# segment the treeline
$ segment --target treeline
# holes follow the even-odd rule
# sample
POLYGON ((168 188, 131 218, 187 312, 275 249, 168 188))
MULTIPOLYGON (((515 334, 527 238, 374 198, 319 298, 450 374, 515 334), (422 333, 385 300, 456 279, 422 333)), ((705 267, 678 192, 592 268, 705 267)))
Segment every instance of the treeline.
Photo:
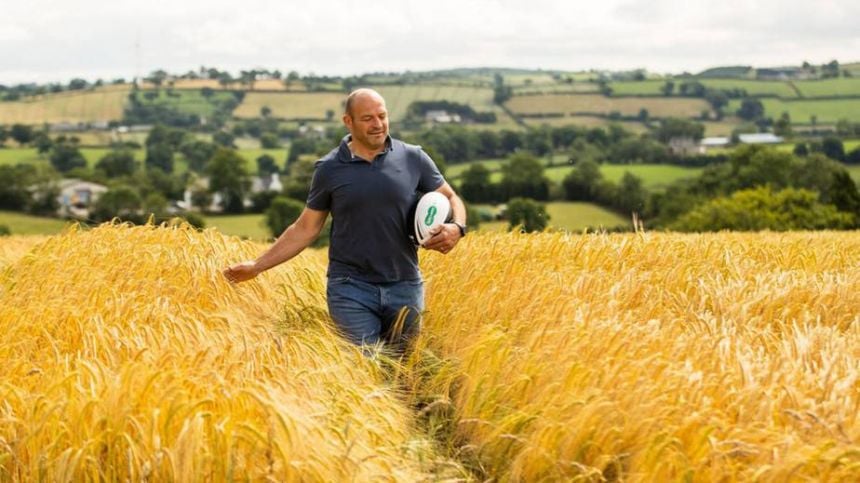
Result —
POLYGON ((686 166, 701 166, 722 160, 721 156, 697 155, 673 155, 667 144, 673 138, 688 138, 694 141, 701 139, 705 129, 702 124, 682 119, 666 119, 651 134, 637 135, 616 124, 611 124, 606 128, 600 127, 590 128, 575 126, 550 127, 546 125, 530 128, 524 131, 504 130, 499 131, 466 129, 461 126, 449 125, 437 126, 408 137, 411 142, 430 147, 450 164, 464 163, 481 159, 503 158, 521 151, 527 151, 537 156, 546 156, 552 153, 570 152, 573 162, 585 157, 592 158, 596 161, 617 164, 672 164, 686 166))
MULTIPOLYGON (((56 93, 76 91, 83 91, 100 87, 106 84, 104 80, 99 79, 91 83, 84 79, 78 78, 74 78, 66 84, 58 83, 39 84, 33 83, 25 83, 9 86, 0 84, 0 101, 17 101, 27 97, 56 93)), ((111 81, 111 84, 121 84, 125 83, 125 79, 119 78, 111 81)))

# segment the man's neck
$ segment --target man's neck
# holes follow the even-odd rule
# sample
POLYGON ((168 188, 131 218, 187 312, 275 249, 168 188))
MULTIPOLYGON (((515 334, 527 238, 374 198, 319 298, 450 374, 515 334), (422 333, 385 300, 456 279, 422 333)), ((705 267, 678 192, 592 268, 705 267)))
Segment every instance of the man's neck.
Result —
POLYGON ((371 162, 385 149, 385 144, 381 147, 377 149, 371 149, 358 144, 350 140, 348 144, 349 149, 353 156, 356 156, 366 161, 371 162))

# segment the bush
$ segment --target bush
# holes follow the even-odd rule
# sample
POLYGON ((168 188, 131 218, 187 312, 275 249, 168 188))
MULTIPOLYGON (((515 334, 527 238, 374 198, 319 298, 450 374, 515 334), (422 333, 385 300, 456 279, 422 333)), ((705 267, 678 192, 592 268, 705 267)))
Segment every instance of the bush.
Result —
POLYGON ((532 232, 544 230, 547 226, 550 218, 545 209, 544 205, 539 203, 532 199, 524 198, 515 198, 508 201, 507 212, 509 220, 509 229, 512 230, 516 227, 519 226, 523 232, 532 232))
POLYGON ((6 225, 4 225, 0 224, 0 236, 10 236, 11 234, 11 229, 6 225))
POLYGON ((265 221, 273 237, 277 237, 288 227, 298 219, 304 207, 303 203, 294 199, 278 196, 272 201, 270 206, 265 212, 265 221))
POLYGON ((854 223, 854 215, 837 211, 835 206, 820 203, 816 192, 803 189, 788 188, 774 193, 769 185, 757 188, 739 191, 728 197, 716 198, 692 210, 679 218, 670 228, 680 231, 700 232, 725 230, 746 231, 772 230, 777 231, 827 229, 850 229, 854 223))

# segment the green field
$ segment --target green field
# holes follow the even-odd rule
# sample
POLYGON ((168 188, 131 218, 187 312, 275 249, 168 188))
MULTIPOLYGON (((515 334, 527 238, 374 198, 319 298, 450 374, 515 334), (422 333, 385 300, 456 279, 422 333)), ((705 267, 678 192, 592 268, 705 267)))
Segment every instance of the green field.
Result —
POLYGON ((834 79, 799 81, 794 82, 804 97, 846 96, 860 96, 860 78, 838 78, 834 79))
MULTIPOLYGON (((744 89, 750 96, 764 95, 775 96, 783 98, 796 98, 797 94, 787 82, 779 81, 750 80, 734 79, 699 79, 700 82, 707 87, 726 90, 735 89, 744 89)), ((678 84, 676 81, 676 90, 678 84)))
MULTIPOLYGON (((811 123, 811 116, 816 115, 818 124, 829 123, 834 123, 841 119, 846 119, 853 122, 860 122, 860 99, 816 100, 807 100, 785 101, 777 99, 761 99, 766 116, 777 118, 784 112, 788 112, 791 118, 792 123, 807 124, 811 123)), ((740 108, 740 100, 732 100, 727 108, 727 112, 734 112, 740 108)))
POLYGON ((628 116, 637 116, 642 108, 647 109, 651 117, 681 117, 692 118, 700 116, 702 112, 711 110, 709 104, 702 99, 686 98, 610 98, 600 95, 583 94, 585 95, 551 95, 515 96, 506 103, 507 107, 517 114, 522 115, 555 114, 567 115, 572 114, 604 114, 608 115, 614 112, 628 116))
POLYGON ((14 235, 51 235, 59 232, 67 225, 68 221, 53 218, 33 216, 21 213, 5 211, 0 211, 0 225, 6 225, 14 235))
POLYGON ((53 123, 68 122, 72 123, 120 120, 123 116, 123 110, 129 90, 128 86, 117 85, 104 87, 89 91, 72 91, 45 95, 20 101, 8 102, 0 102, 0 123, 8 125, 19 123, 40 126, 45 123, 53 123))
MULTIPOLYGON (((680 179, 693 178, 700 174, 702 168, 689 168, 671 165, 655 164, 639 164, 625 165, 601 164, 601 172, 606 180, 616 183, 620 182, 625 172, 629 172, 642 180, 643 186, 650 191, 661 190, 670 184, 680 179)), ((574 167, 568 166, 557 166, 545 169, 546 177, 555 182, 562 182, 574 167)), ((494 178, 501 180, 501 173, 494 173, 494 178)))
POLYGON ((218 103, 233 97, 233 94, 229 92, 213 92, 211 98, 207 99, 199 90, 173 90, 169 96, 167 89, 160 89, 156 91, 150 90, 144 91, 140 91, 137 95, 138 100, 143 104, 162 105, 179 111, 186 114, 192 114, 203 117, 211 117, 216 111, 214 103, 218 103), (148 99, 147 96, 155 95, 153 99, 148 99))
POLYGON ((624 81, 612 82, 608 85, 612 90, 613 95, 652 95, 656 96, 662 94, 660 90, 665 84, 667 80, 644 80, 640 81, 624 81))
MULTIPOLYGON (((631 221, 611 211, 605 209, 596 204, 580 202, 552 202, 544 204, 550 217, 549 224, 551 228, 561 229, 574 232, 580 232, 586 229, 594 230, 602 228, 611 228, 631 224, 631 221)), ((495 222, 482 222, 478 230, 495 231, 507 231, 509 226, 508 221, 497 221, 495 222)), ((489 211, 495 211, 492 207, 489 211)))
POLYGON ((30 164, 31 163, 47 163, 47 155, 39 155, 36 149, 32 148, 2 148, 0 151, 0 165, 30 164))
POLYGON ((860 166, 846 166, 846 168, 850 174, 855 183, 860 184, 860 166))
POLYGON ((265 226, 264 215, 260 214, 247 214, 243 215, 230 215, 204 216, 205 228, 215 228, 224 234, 242 237, 254 240, 268 240, 272 237, 267 227, 265 226))

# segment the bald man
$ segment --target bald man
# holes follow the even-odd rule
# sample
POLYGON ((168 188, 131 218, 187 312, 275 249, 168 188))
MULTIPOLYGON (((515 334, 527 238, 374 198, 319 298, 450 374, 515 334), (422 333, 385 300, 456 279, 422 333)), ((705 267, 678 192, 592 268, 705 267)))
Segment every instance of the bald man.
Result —
POLYGON ((340 332, 356 345, 372 345, 382 342, 391 342, 404 349, 420 331, 420 315, 424 308, 423 280, 418 265, 417 249, 408 236, 411 227, 410 210, 421 195, 431 191, 438 191, 450 200, 454 222, 442 225, 423 248, 448 254, 466 233, 466 211, 463 203, 442 176, 432 159, 418 146, 410 145, 390 137, 388 112, 383 97, 372 89, 358 89, 347 97, 342 119, 349 132, 339 146, 317 162, 305 208, 298 219, 284 231, 269 249, 255 260, 235 264, 224 270, 225 277, 232 283, 246 281, 271 268, 291 259, 314 241, 322 229, 328 214, 332 214, 327 291, 329 312, 340 332))

